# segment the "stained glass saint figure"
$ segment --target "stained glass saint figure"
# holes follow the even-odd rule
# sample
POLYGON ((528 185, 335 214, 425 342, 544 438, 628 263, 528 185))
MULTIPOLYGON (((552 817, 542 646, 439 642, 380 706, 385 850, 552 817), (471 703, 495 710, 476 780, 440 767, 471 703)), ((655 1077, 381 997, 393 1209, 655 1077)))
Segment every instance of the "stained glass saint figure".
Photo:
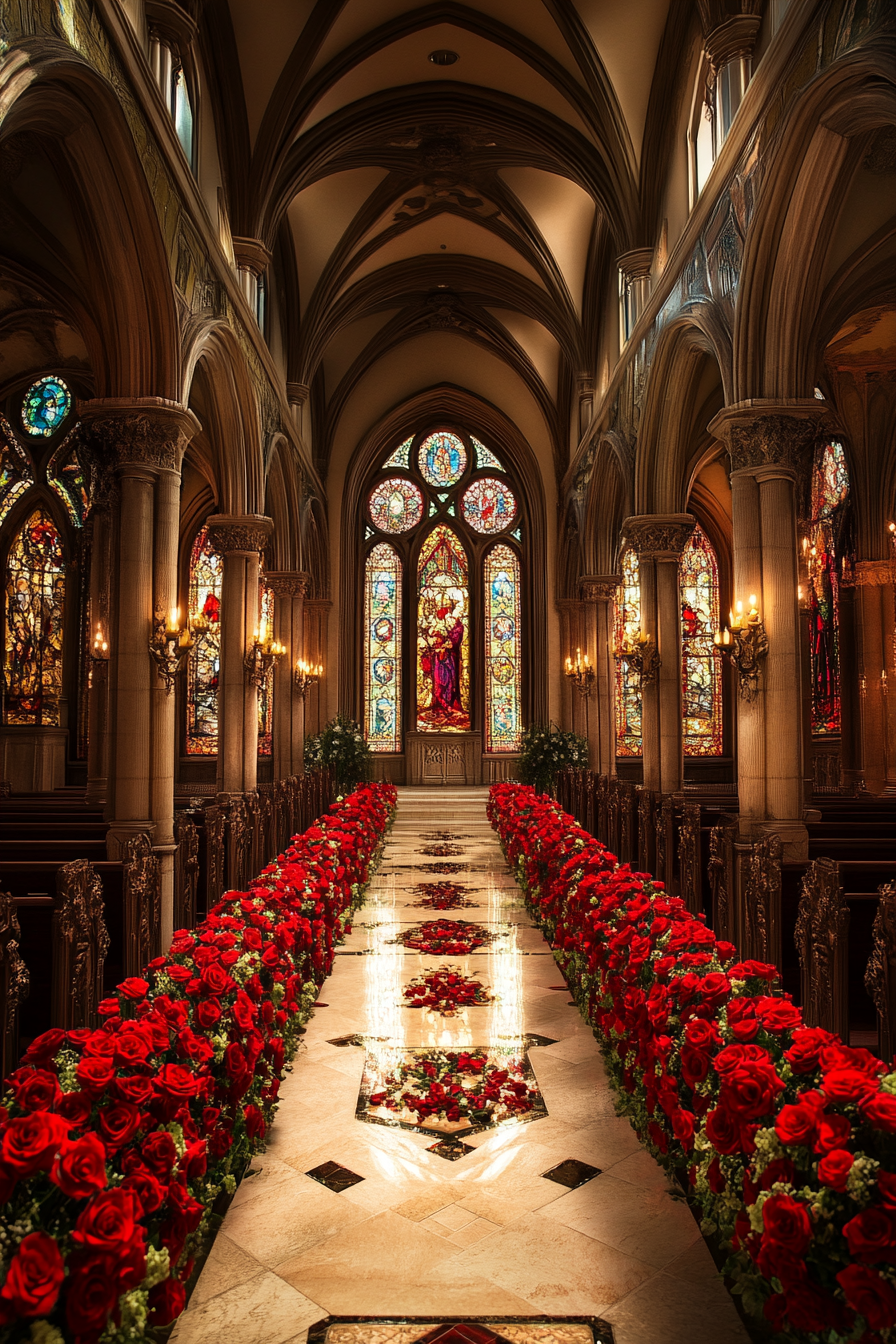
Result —
POLYGON ((455 534, 441 524, 433 530, 423 547, 418 566, 418 629, 417 724, 420 731, 464 731, 470 728, 469 700, 468 573, 466 555, 455 534))
POLYGON ((62 688, 63 623, 65 590, 64 560, 60 538, 54 523, 41 508, 31 515, 13 542, 7 568, 5 612, 4 723, 9 724, 53 726, 59 724, 59 704, 62 688))

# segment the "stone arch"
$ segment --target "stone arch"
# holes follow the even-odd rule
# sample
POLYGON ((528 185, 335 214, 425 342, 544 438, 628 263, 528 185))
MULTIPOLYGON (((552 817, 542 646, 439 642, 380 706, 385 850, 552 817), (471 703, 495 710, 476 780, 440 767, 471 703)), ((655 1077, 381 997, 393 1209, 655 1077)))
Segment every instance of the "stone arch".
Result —
POLYGON ((219 512, 230 514, 263 513, 265 488, 258 397, 244 356, 232 331, 222 323, 203 328, 185 354, 183 399, 198 416, 202 429, 191 448, 191 454, 203 461, 215 484, 219 512))

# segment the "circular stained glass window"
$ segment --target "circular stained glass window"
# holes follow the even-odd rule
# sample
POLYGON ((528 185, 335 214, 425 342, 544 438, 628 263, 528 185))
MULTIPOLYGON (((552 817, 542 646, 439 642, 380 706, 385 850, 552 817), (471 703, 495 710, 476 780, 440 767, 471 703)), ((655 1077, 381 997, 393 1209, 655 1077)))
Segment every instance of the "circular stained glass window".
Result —
POLYGON ((371 492, 368 503, 372 523, 382 531, 394 534, 402 533, 416 526, 423 516, 423 497, 417 486, 412 482, 403 478, 393 477, 379 482, 371 492))
POLYGON ((441 431, 427 437, 420 446, 418 462, 421 473, 428 484, 436 488, 444 488, 452 486, 462 477, 467 465, 467 451, 461 439, 457 435, 441 431))
POLYGON ((23 402, 22 411, 22 419, 25 430, 31 435, 49 437, 57 430, 67 415, 71 407, 71 394, 67 386, 59 377, 48 376, 39 380, 28 389, 23 402))
POLYGON ((473 482, 464 493, 462 499, 462 511, 464 519, 473 529, 483 534, 496 533, 510 526, 516 517, 517 507, 514 495, 505 483, 495 478, 485 477, 473 482))

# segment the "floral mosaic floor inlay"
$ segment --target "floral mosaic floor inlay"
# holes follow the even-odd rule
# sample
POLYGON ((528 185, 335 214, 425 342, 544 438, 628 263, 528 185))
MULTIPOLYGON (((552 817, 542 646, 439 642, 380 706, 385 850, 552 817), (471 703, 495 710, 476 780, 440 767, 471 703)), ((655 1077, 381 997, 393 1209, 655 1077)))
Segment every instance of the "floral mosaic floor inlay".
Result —
POLYGON ((443 1017, 453 1016, 469 1007, 489 1005, 495 999, 480 981, 465 976, 461 968, 457 966, 444 965, 437 970, 411 980, 402 990, 407 1007, 424 1009, 437 1013, 443 1017))
POLYGON ((461 855, 463 851, 458 845, 450 843, 438 843, 427 845, 419 848, 417 852, 422 855, 438 857, 448 857, 461 855))
POLYGON ((319 998, 292 1066, 281 1086, 279 1111, 251 1176, 239 1185, 171 1344, 749 1344, 688 1207, 668 1193, 668 1181, 616 1109, 597 1044, 570 998, 542 934, 533 924, 486 817, 486 789, 399 789, 399 808, 379 866, 319 998), (480 985, 473 1001, 413 1007, 405 990, 434 981, 446 964, 464 985, 480 985), (420 846, 462 846, 463 858, 416 857, 420 846))

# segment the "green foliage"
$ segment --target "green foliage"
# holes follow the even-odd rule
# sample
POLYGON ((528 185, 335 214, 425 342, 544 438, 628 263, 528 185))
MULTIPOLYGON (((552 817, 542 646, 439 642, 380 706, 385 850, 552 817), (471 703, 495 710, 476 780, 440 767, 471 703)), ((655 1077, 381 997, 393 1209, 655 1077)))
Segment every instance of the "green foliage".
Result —
POLYGON ((545 725, 535 724, 526 729, 523 735, 518 774, 520 781, 533 786, 538 792, 545 793, 551 792, 554 781, 559 771, 567 767, 588 768, 588 746, 585 738, 573 732, 564 731, 552 724, 545 725))
POLYGON ((359 725, 347 716, 338 713, 325 727, 320 734, 306 738, 304 749, 304 763, 306 772, 328 767, 334 771, 337 792, 342 795, 352 790, 357 784, 370 778, 371 764, 371 752, 359 725))

